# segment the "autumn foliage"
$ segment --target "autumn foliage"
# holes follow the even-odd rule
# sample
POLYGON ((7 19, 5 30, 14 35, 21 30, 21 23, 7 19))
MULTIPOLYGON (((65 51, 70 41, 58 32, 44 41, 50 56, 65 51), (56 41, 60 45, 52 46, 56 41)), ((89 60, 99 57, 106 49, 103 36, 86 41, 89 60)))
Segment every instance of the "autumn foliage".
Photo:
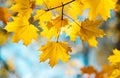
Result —
MULTIPOLYGON (((58 62, 60 60, 64 61, 62 62, 66 62, 68 61, 70 57, 69 52, 72 52, 71 47, 67 44, 68 42, 63 41, 59 41, 59 38, 62 33, 66 33, 66 36, 69 36, 71 41, 75 42, 77 37, 79 37, 83 43, 84 45, 84 42, 87 42, 89 46, 93 47, 97 47, 98 41, 95 39, 99 38, 103 38, 105 35, 104 31, 100 28, 101 25, 103 21, 106 21, 111 17, 110 10, 113 10, 117 1, 115 0, 66 0, 11 0, 12 4, 9 8, 0 7, 0 20, 6 25, 2 28, 0 28, 0 35, 1 41, 0 39, 0 44, 4 43, 8 37, 8 35, 4 35, 4 33, 8 34, 8 32, 13 33, 12 36, 12 41, 14 42, 18 42, 22 40, 24 45, 28 45, 32 43, 32 40, 39 40, 38 36, 47 38, 47 44, 41 46, 39 50, 43 53, 40 54, 40 61, 43 62, 49 59, 49 63, 51 67, 55 66, 58 62), (87 16, 88 14, 88 18, 87 18, 83 21, 79 20, 79 16, 82 16, 84 11, 88 11, 87 16), (53 42, 52 39, 55 38, 53 42), (2 34, 3 35, 5 36, 3 38, 2 34)), ((113 66, 118 66, 119 69, 120 60, 119 58, 120 52, 117 50, 115 50, 113 51, 115 55, 109 57, 109 59, 113 66), (115 62, 114 58, 115 59, 117 60, 115 62)), ((88 74, 95 73, 99 74, 96 70, 91 67, 87 68, 82 69, 83 72, 88 74), (87 72, 86 69, 92 70, 90 71, 92 72, 87 72)), ((119 72, 120 74, 120 70, 116 69, 115 68, 112 74, 113 76, 117 72, 119 72)), ((117 76, 113 78, 117 78, 119 76, 117 76)))

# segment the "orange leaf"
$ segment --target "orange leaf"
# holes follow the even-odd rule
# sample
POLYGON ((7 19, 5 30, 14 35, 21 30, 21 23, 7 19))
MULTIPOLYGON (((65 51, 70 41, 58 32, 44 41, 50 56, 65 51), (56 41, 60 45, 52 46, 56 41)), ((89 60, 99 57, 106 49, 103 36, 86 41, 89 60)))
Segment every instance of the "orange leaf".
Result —
POLYGON ((8 8, 0 7, 0 20, 2 20, 4 24, 7 24, 8 20, 8 18, 12 15, 8 12, 8 8))

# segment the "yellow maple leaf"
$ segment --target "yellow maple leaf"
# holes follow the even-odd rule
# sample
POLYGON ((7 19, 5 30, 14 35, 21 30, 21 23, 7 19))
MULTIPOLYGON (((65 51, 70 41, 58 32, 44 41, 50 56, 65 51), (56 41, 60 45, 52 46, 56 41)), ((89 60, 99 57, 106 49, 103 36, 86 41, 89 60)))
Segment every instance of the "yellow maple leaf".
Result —
POLYGON ((66 31, 69 36, 70 36, 71 40, 75 41, 77 36, 79 36, 83 42, 86 41, 88 42, 90 46, 96 47, 97 45, 96 37, 102 37, 104 34, 103 30, 100 29, 96 26, 99 26, 101 23, 102 22, 98 20, 92 21, 91 21, 87 19, 83 22, 81 24, 80 22, 76 22, 75 24, 75 22, 71 24, 71 27, 66 31))
POLYGON ((80 3, 76 1, 72 2, 69 6, 68 4, 69 11, 68 9, 68 15, 72 17, 73 19, 77 19, 79 15, 82 15, 82 13, 84 5, 83 3, 80 3), (76 13, 76 11, 77 11, 77 12, 76 13))
POLYGON ((50 21, 52 17, 52 12, 43 10, 37 10, 36 15, 34 17, 35 22, 36 20, 40 20, 40 24, 42 24, 42 23, 50 21))
POLYGON ((81 23, 80 22, 76 22, 79 23, 77 24, 74 21, 73 23, 70 23, 70 25, 63 28, 63 32, 66 32, 66 34, 70 36, 70 38, 72 41, 75 41, 76 40, 76 38, 79 32, 80 32, 80 29, 81 29, 80 26, 79 26, 81 23), (79 24, 79 25, 78 24, 79 24))
POLYGON ((2 20, 6 25, 8 21, 8 18, 12 15, 8 12, 8 8, 0 7, 0 20, 2 20))
POLYGON ((48 38, 49 41, 53 36, 56 38, 58 37, 58 30, 54 27, 49 28, 45 25, 43 25, 40 27, 44 30, 40 33, 40 36, 48 38))
POLYGON ((23 17, 13 17, 13 20, 15 21, 9 22, 8 22, 7 26, 4 28, 9 32, 14 32, 14 34, 12 38, 13 43, 14 42, 18 42, 19 40, 23 40, 23 42, 25 45, 29 45, 27 44, 31 43, 32 39, 33 39, 37 40, 38 34, 37 33, 38 29, 33 25, 29 23, 27 19, 23 17))
POLYGON ((58 6, 62 6, 61 5, 71 1, 72 0, 36 0, 36 4, 40 5, 45 4, 47 9, 53 8, 58 6))
POLYGON ((62 5, 61 4, 60 1, 62 0, 44 0, 44 4, 45 3, 47 8, 52 8, 58 6, 62 5))
POLYGON ((81 23, 81 28, 80 26, 81 29, 79 34, 81 38, 83 41, 87 41, 89 39, 93 37, 103 37, 104 33, 103 30, 99 29, 98 26, 101 25, 101 21, 99 20, 91 21, 87 19, 85 21, 81 23))
POLYGON ((120 78, 120 69, 114 69, 110 76, 107 78, 120 78))
POLYGON ((52 22, 53 26, 57 28, 58 30, 62 27, 66 26, 68 23, 68 19, 66 18, 61 17, 63 16, 58 16, 54 19, 52 19, 52 22))
POLYGON ((113 65, 117 65, 115 64, 120 63, 120 57, 119 59, 120 55, 120 51, 116 49, 113 50, 114 55, 110 56, 108 59, 113 65))
POLYGON ((44 30, 41 32, 41 36, 47 37, 49 40, 54 36, 56 38, 57 38, 61 30, 61 28, 68 24, 68 21, 65 17, 63 20, 61 16, 60 16, 56 17, 56 18, 51 20, 51 21, 44 25, 41 25, 41 28, 44 30))
POLYGON ((107 20, 111 15, 110 14, 110 10, 113 9, 114 9, 116 2, 115 0, 91 0, 93 1, 89 0, 84 0, 84 3, 85 7, 89 8, 90 9, 89 12, 89 17, 90 19, 94 19, 98 16, 100 16, 105 20, 107 20))
POLYGON ((36 5, 42 5, 44 2, 44 0, 36 0, 36 5))
POLYGON ((109 58, 108 59, 110 63, 111 61, 111 64, 114 68, 112 72, 113 73, 111 73, 109 78, 119 78, 120 76, 120 57, 119 59, 120 55, 120 50, 116 49, 114 49, 113 52, 114 55, 109 56, 109 58))
POLYGON ((89 39, 88 40, 89 45, 93 47, 97 47, 98 41, 97 42, 96 37, 92 37, 89 39))
POLYGON ((40 49, 42 52, 42 54, 40 56, 40 61, 43 62, 47 60, 48 59, 49 59, 49 63, 51 67, 52 67, 57 64, 59 60, 62 60, 63 62, 67 62, 70 57, 71 56, 67 53, 70 52, 71 52, 71 48, 67 46, 65 42, 48 42, 47 44, 42 46, 40 49))
POLYGON ((18 12, 18 16, 23 16, 27 18, 30 18, 32 11, 32 10, 34 7, 33 8, 34 4, 34 0, 15 0, 15 4, 9 9, 12 10, 14 12, 18 12))

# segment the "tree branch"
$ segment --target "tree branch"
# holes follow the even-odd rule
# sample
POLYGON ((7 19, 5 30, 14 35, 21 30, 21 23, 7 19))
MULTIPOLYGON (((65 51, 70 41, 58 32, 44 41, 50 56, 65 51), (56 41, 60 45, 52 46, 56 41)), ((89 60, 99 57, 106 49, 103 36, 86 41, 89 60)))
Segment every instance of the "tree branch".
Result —
POLYGON ((59 6, 54 7, 46 10, 45 11, 53 10, 54 9, 59 8, 63 6, 67 5, 75 1, 76 0, 71 0, 73 1, 70 1, 66 3, 59 6))

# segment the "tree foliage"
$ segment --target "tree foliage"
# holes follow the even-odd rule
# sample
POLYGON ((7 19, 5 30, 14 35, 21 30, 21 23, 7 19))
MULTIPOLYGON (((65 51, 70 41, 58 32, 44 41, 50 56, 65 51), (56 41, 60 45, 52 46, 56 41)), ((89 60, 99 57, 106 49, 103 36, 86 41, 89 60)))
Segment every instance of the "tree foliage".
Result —
MULTIPOLYGON (((0 20, 2 20, 5 25, 4 29, 8 32, 12 32, 13 33, 12 37, 12 41, 15 42, 19 42, 21 39, 23 42, 23 44, 27 46, 27 45, 31 44, 32 40, 38 40, 38 36, 47 38, 47 44, 46 44, 41 47, 40 46, 40 51, 42 51, 42 53, 40 56, 40 61, 43 62, 49 59, 49 63, 52 67, 57 64, 60 59, 64 62, 68 61, 68 60, 70 57, 69 52, 71 52, 71 46, 70 48, 67 44, 67 42, 61 42, 60 43, 59 38, 62 33, 66 33, 67 36, 70 36, 70 40, 72 41, 76 41, 76 37, 79 37, 82 41, 83 43, 86 42, 92 47, 97 47, 98 41, 97 42, 96 38, 102 38, 105 34, 103 30, 98 27, 102 24, 102 22, 107 20, 111 17, 110 12, 110 10, 114 9, 115 5, 117 1, 115 0, 68 0, 13 0, 9 10, 12 13, 9 13, 7 8, 0 7, 0 20), (83 15, 84 11, 88 11, 88 18, 87 18, 83 21, 81 21, 78 17, 83 15), (56 38, 56 41, 51 41, 53 37, 56 38), (10 16, 12 20, 8 19, 10 16), (40 30, 41 28, 42 30, 42 31, 40 30)), ((2 34, 1 32, 0 35, 2 34)), ((112 61, 112 56, 111 59, 112 61)), ((0 42, 1 44, 1 40, 0 42)))

